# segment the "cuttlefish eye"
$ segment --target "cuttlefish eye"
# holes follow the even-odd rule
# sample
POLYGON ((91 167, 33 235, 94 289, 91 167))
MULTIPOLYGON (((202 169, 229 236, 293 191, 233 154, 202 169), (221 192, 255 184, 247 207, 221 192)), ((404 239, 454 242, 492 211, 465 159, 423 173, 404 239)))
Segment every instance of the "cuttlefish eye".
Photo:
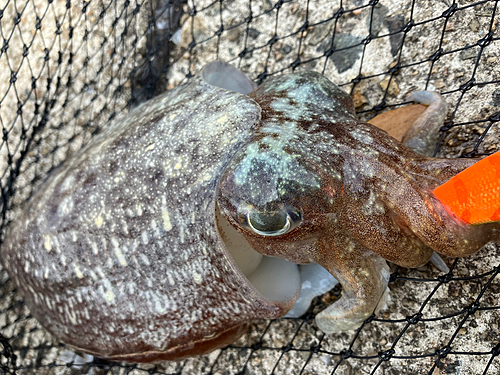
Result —
POLYGON ((299 225, 302 220, 301 210, 291 207, 286 207, 286 208, 274 211, 265 211, 261 212, 256 210, 251 209, 245 212, 245 220, 248 227, 254 233, 265 236, 276 236, 284 234, 290 231, 299 225))

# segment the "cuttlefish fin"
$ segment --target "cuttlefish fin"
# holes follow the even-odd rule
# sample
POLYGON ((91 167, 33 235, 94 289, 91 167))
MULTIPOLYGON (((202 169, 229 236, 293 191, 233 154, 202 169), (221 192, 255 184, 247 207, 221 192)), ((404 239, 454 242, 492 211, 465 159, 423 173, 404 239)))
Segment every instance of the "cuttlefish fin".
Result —
POLYGON ((214 61, 205 66, 202 72, 202 76, 205 82, 209 83, 210 85, 241 93, 247 95, 256 89, 257 85, 252 81, 242 72, 231 64, 220 61, 214 61))
POLYGON ((333 275, 342 285, 342 294, 341 298, 316 316, 316 323, 321 330, 326 333, 334 333, 358 328, 363 322, 384 305, 387 300, 388 292, 387 286, 390 274, 386 261, 378 255, 358 244, 350 243, 347 248, 339 252, 320 248, 321 258, 316 260, 333 275))

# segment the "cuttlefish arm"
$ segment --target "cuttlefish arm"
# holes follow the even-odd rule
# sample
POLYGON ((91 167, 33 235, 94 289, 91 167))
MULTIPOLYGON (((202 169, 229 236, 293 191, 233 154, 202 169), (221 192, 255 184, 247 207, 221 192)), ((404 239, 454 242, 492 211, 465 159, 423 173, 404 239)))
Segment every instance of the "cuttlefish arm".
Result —
POLYGON ((342 294, 341 298, 316 316, 316 323, 321 330, 326 333, 333 333, 357 328, 373 313, 378 311, 387 302, 388 290, 387 286, 390 274, 386 261, 380 256, 360 244, 348 239, 341 238, 324 237, 318 243, 318 257, 316 261, 329 271, 342 284, 342 294))
POLYGON ((434 92, 428 91, 419 91, 411 94, 408 98, 409 101, 413 101, 428 106, 424 112, 417 118, 407 131, 402 140, 402 142, 405 146, 422 155, 429 156, 433 156, 437 143, 440 134, 439 129, 443 124, 448 110, 448 105, 442 96, 434 92))

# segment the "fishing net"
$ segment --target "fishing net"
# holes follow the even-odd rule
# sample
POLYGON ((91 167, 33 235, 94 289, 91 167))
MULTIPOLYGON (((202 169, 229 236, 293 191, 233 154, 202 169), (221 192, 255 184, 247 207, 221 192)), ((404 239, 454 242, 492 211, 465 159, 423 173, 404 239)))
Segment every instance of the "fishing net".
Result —
MULTIPOLYGON (((472 157, 498 151, 500 115, 500 43, 498 29, 498 1, 352 0, 348 1, 198 0, 3 0, 0 4, 0 120, 3 138, 0 145, 1 223, 2 233, 51 170, 88 142, 112 120, 121 117, 139 103, 188 80, 208 62, 218 59, 233 63, 258 83, 273 75, 307 69, 321 72, 353 96, 360 118, 367 120, 382 112, 402 105, 410 92, 427 89, 441 92, 451 107, 435 153, 442 157, 472 157)), ((71 351, 51 337, 31 316, 5 271, 0 271, 0 370, 7 374, 431 374, 498 374, 500 370, 500 249, 491 243, 473 256, 463 259, 446 259, 452 270, 446 275, 429 266, 409 270, 391 265, 391 298, 386 309, 369 319, 359 330, 326 336, 314 325, 314 315, 337 298, 341 291, 337 288, 317 299, 308 314, 302 318, 256 322, 240 340, 228 347, 199 358, 153 365, 137 365, 112 363, 71 351)))

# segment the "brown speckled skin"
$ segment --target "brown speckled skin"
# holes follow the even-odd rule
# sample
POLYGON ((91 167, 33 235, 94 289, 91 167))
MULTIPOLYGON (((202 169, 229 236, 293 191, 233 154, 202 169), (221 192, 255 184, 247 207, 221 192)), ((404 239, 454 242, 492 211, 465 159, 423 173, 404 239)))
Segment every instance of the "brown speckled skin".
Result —
POLYGON ((356 120, 352 100, 342 91, 317 72, 304 72, 269 79, 250 95, 262 108, 261 124, 246 147, 240 150, 224 174, 219 189, 219 205, 232 223, 248 240, 257 251, 267 255, 281 257, 297 263, 317 262, 331 272, 343 286, 343 298, 317 316, 318 326, 328 333, 357 327, 376 307, 387 282, 380 274, 385 264, 374 253, 400 266, 417 267, 428 262, 434 250, 442 254, 459 257, 472 254, 488 242, 499 238, 498 225, 469 226, 450 216, 432 194, 432 190, 476 161, 472 160, 450 160, 425 157, 404 146, 376 127, 356 120), (282 235, 270 236, 255 233, 248 223, 247 212, 275 213, 293 206, 302 212, 302 221, 297 227, 282 235))
POLYGON ((404 266, 418 266, 428 261, 432 248, 443 254, 462 256, 472 253, 492 237, 491 226, 470 228, 452 219, 435 203, 430 190, 472 163, 467 160, 440 160, 423 157, 409 150, 378 129, 355 120, 352 102, 342 91, 315 72, 271 78, 250 97, 208 85, 198 75, 190 83, 143 104, 125 118, 110 125, 88 145, 53 173, 9 228, 1 250, 2 261, 36 319, 58 339, 85 352, 113 360, 137 362, 178 359, 212 350, 234 341, 252 319, 282 317, 293 305, 296 295, 283 302, 268 301, 251 286, 229 256, 218 232, 215 217, 217 190, 220 208, 260 252, 302 263, 315 261, 323 265, 343 284, 343 298, 320 315, 327 321, 319 326, 328 331, 352 328, 372 312, 385 288, 387 267, 382 257, 404 266), (273 237, 254 235, 242 223, 238 206, 259 208, 274 200, 276 204, 300 208, 303 220, 292 232, 273 237), (245 175, 234 178, 242 167, 245 175))

